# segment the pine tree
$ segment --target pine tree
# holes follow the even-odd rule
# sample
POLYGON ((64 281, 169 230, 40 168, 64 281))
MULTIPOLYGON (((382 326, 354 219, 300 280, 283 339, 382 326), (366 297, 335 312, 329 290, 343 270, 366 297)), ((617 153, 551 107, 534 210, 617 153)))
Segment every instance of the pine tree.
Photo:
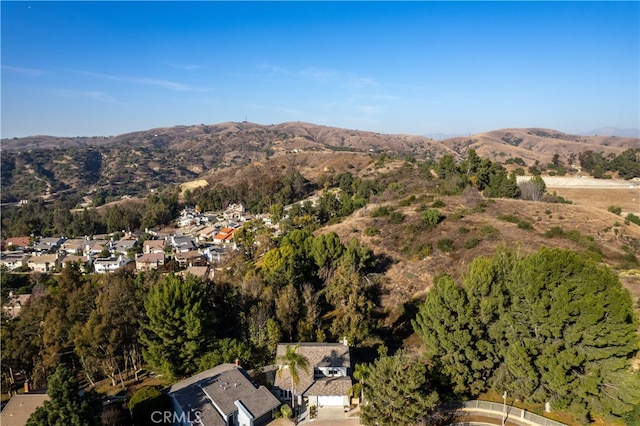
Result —
POLYGON ((421 422, 432 425, 439 424, 442 419, 436 410, 439 399, 437 392, 431 389, 427 377, 426 366, 417 359, 412 359, 402 351, 394 356, 383 356, 370 365, 366 380, 363 384, 365 402, 361 409, 361 422, 365 425, 394 426, 399 425, 413 425, 421 422))
POLYGON ((49 378, 47 392, 50 400, 45 402, 43 406, 37 408, 27 421, 27 426, 89 426, 101 424, 100 417, 102 402, 91 394, 80 397, 78 383, 73 374, 64 364, 60 364, 53 375, 49 378))
POLYGON ((206 305, 206 293, 203 283, 191 275, 183 280, 173 275, 168 275, 151 288, 145 301, 146 319, 142 324, 141 341, 144 345, 143 352, 144 359, 154 368, 161 371, 171 378, 176 378, 193 372, 197 365, 197 360, 206 350, 213 325, 213 315, 206 305))

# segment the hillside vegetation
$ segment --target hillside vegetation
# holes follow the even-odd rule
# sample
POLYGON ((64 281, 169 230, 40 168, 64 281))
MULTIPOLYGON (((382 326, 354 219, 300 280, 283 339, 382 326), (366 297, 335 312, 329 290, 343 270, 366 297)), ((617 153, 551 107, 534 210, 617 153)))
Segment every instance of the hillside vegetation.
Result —
MULTIPOLYGON (((547 129, 509 129, 483 133, 465 138, 455 138, 439 141, 416 135, 392 135, 329 127, 297 122, 268 125, 230 122, 212 125, 179 126, 153 129, 108 137, 65 137, 37 136, 2 140, 1 172, 2 176, 2 203, 15 202, 35 196, 55 199, 71 193, 89 197, 96 205, 126 195, 140 195, 164 185, 173 185, 211 176, 217 170, 282 156, 289 157, 305 153, 302 163, 310 160, 309 153, 322 154, 322 161, 330 168, 333 162, 341 162, 346 154, 378 155, 383 153, 390 156, 437 160, 446 155, 461 161, 468 149, 475 149, 481 156, 497 161, 518 160, 518 164, 544 167, 554 160, 554 154, 560 154, 559 160, 570 166, 578 163, 577 156, 586 151, 616 156, 626 149, 639 147, 638 139, 626 138, 570 135, 547 129)), ((300 157, 284 160, 295 166, 300 157)))

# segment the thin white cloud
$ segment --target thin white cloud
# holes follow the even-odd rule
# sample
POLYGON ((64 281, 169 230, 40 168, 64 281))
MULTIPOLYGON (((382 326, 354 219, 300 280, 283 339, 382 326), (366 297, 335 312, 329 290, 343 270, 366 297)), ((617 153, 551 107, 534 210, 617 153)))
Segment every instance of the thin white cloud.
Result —
POLYGON ((51 89, 50 91, 53 95, 69 98, 85 98, 101 102, 123 104, 113 97, 103 92, 98 91, 94 91, 88 90, 89 91, 77 90, 51 89))
POLYGON ((166 80, 141 77, 118 76, 106 74, 85 71, 77 70, 73 70, 74 72, 88 76, 116 81, 124 83, 146 85, 158 86, 169 90, 183 92, 201 92, 214 90, 209 88, 200 88, 185 84, 166 80))
POLYGON ((203 66, 194 64, 184 64, 168 63, 167 65, 174 68, 189 71, 198 70, 204 68, 203 66))
POLYGON ((48 72, 44 70, 38 69, 19 67, 4 65, 2 65, 2 69, 21 74, 31 76, 40 76, 48 74, 48 72))
POLYGON ((276 74, 282 74, 289 75, 291 74, 289 70, 287 68, 271 64, 272 63, 265 62, 263 63, 258 65, 258 68, 264 71, 271 72, 269 73, 276 74))

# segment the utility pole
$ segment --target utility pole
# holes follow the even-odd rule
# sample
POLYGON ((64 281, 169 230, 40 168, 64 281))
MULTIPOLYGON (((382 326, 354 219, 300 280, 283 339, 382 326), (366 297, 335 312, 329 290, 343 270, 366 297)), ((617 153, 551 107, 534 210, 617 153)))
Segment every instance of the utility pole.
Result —
POLYGON ((506 420, 506 405, 507 391, 504 391, 503 396, 503 413, 502 426, 505 426, 506 420))

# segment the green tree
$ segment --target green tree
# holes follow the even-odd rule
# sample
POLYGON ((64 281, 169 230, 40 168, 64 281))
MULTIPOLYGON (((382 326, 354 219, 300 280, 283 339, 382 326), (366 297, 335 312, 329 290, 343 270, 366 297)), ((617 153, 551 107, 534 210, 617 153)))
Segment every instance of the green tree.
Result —
POLYGON ((451 380, 459 393, 468 385, 472 395, 480 392, 484 381, 497 392, 507 391, 511 395, 525 401, 540 403, 549 402, 556 408, 565 409, 583 415, 585 421, 592 414, 619 416, 632 409, 640 400, 640 382, 629 371, 629 360, 638 350, 637 325, 628 291, 622 287, 615 273, 587 257, 568 250, 543 248, 528 257, 520 257, 516 250, 501 248, 490 258, 479 257, 473 262, 463 280, 464 286, 460 289, 449 279, 439 281, 421 309, 414 326, 424 340, 428 354, 451 380), (442 322, 449 332, 443 332, 442 322))
POLYGON ((101 401, 92 394, 80 397, 78 383, 73 374, 64 364, 60 364, 53 375, 49 378, 47 392, 50 400, 45 402, 43 406, 37 408, 27 421, 27 426, 89 426, 102 424, 100 415, 102 405, 101 401))
POLYGON ((413 324, 415 331, 423 340, 427 356, 432 359, 439 370, 449 381, 455 394, 460 395, 470 394, 475 396, 484 390, 488 374, 494 367, 491 344, 489 342, 484 329, 480 327, 474 315, 473 308, 464 291, 449 276, 443 276, 438 278, 430 291, 413 324))
POLYGON ((343 254, 344 248, 338 236, 333 231, 316 237, 312 240, 311 247, 311 251, 316 264, 319 269, 319 276, 328 282, 337 266, 338 261, 343 254))
POLYGON ((361 409, 361 422, 365 425, 394 426, 399 425, 413 425, 421 422, 432 425, 441 424, 441 416, 437 411, 439 397, 436 391, 432 389, 427 377, 427 371, 425 365, 417 359, 412 359, 402 351, 393 356, 382 356, 371 365, 364 386, 364 395, 366 402, 361 409))
POLYGON ((140 338, 143 345, 143 357, 152 367, 161 371, 171 378, 177 378, 185 374, 192 373, 196 368, 198 359, 206 350, 213 325, 213 314, 206 304, 206 294, 203 282, 190 275, 183 280, 173 275, 168 275, 162 279, 150 289, 144 304, 147 317, 142 323, 140 338))
POLYGON ((289 335, 289 340, 292 341, 294 326, 300 310, 300 298, 297 290, 291 282, 281 290, 275 301, 276 312, 276 316, 281 325, 282 329, 289 335))

